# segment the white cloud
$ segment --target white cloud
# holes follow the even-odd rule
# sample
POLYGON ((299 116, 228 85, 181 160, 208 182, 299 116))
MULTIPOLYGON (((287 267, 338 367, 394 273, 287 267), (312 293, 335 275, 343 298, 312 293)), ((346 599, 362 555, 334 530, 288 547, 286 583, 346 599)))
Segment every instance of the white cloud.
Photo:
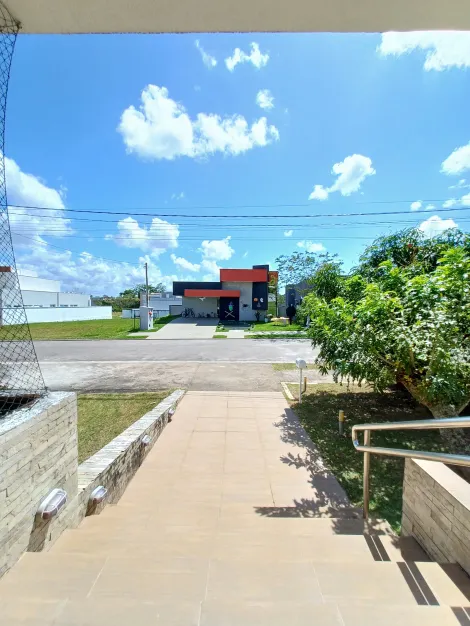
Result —
POLYGON ((372 165, 371 159, 362 155, 356 154, 345 157, 344 161, 334 164, 331 172, 338 177, 331 187, 327 188, 321 185, 315 185, 314 189, 308 199, 326 200, 329 194, 338 191, 344 196, 348 196, 352 193, 358 191, 365 178, 375 174, 376 172, 372 165))
POLYGON ((443 208, 450 208, 458 204, 458 200, 454 198, 450 198, 452 199, 449 199, 442 204, 443 208))
POLYGON ((181 193, 173 193, 171 196, 171 200, 181 200, 185 198, 185 196, 184 192, 179 192, 181 193))
POLYGON ((463 196, 462 197, 460 200, 460 202, 464 207, 470 206, 470 194, 467 194, 463 196))
POLYGON ((435 205, 431 204, 430 204, 426 205, 426 206, 424 210, 429 211, 434 210, 436 208, 435 205))
POLYGON ((293 230, 286 230, 288 231, 284 231, 284 236, 287 237, 291 237, 293 234, 293 230))
POLYGON ((435 215, 420 223, 419 228, 425 235, 425 236, 430 238, 440 234, 449 229, 453 228, 457 228, 458 226, 453 219, 443 219, 436 215, 435 215))
POLYGON ((263 109, 270 109, 274 108, 274 98, 271 93, 269 89, 263 89, 258 92, 256 98, 256 103, 263 109))
POLYGON ((202 46, 201 45, 199 40, 196 40, 195 43, 196 48, 198 49, 201 55, 204 65, 210 69, 214 68, 217 64, 217 62, 216 58, 212 56, 204 50, 202 46))
POLYGON ((420 201, 413 201, 415 202, 411 203, 410 208, 412 211, 416 211, 421 209, 422 206, 422 202, 420 201))
POLYGON ((147 224, 139 225, 138 221, 129 216, 121 220, 117 224, 118 233, 105 235, 105 239, 112 240, 117 244, 129 248, 136 248, 156 256, 163 253, 166 249, 176 248, 178 245, 179 229, 178 225, 170 223, 159 218, 153 218, 151 224, 147 224))
POLYGON ((326 249, 323 244, 310 241, 308 241, 302 240, 304 241, 299 241, 297 244, 298 247, 304 249, 308 252, 312 253, 325 251, 326 249))
POLYGON ((441 172, 448 175, 460 174, 466 170, 470 170, 470 142, 468 144, 455 149, 442 163, 441 168, 441 172))
MULTIPOLYGON (((200 250, 204 260, 229 260, 233 255, 235 251, 230 244, 231 236, 228 236, 221 240, 205 240, 202 242, 200 250)), ((207 270, 207 265, 202 264, 207 270)))
POLYGON ((65 207, 63 199, 64 193, 62 189, 59 190, 49 187, 33 174, 24 173, 13 159, 5 157, 5 169, 8 200, 10 205, 9 210, 9 217, 13 240, 18 245, 29 246, 33 245, 29 237, 42 241, 42 236, 62 237, 73 232, 71 225, 71 220, 63 216, 65 207), (41 211, 10 206, 17 205, 47 207, 54 210, 41 211))
POLYGON ((242 255, 242 258, 246 258, 248 255, 248 251, 244 251, 246 252, 242 255))
POLYGON ((268 53, 261 53, 258 43, 254 42, 250 44, 250 54, 246 53, 237 47, 234 51, 232 56, 225 59, 226 66, 229 71, 233 71, 238 64, 243 63, 252 63, 255 68, 259 69, 267 64, 270 58, 268 53))
POLYGON ((174 254, 171 254, 171 259, 176 266, 182 269, 192 272, 199 272, 201 267, 199 264, 192 263, 186 259, 182 257, 178 257, 174 254))
POLYGON ((322 186, 317 184, 314 188, 309 197, 309 200, 318 200, 322 201, 328 199, 329 194, 329 190, 322 186))
POLYGON ((470 184, 467 183, 466 179, 461 179, 454 185, 452 185, 448 188, 451 189, 466 189, 470 188, 470 184))
POLYGON ((220 267, 215 260, 203 259, 201 263, 201 267, 207 271, 208 271, 208 274, 204 275, 203 280, 206 281, 212 281, 220 279, 220 267))
POLYGON ((128 153, 135 153, 141 157, 151 159, 172 159, 182 156, 194 158, 207 156, 219 152, 224 154, 237 155, 256 147, 263 147, 279 139, 278 129, 273 125, 268 125, 265 117, 259 118, 250 126, 244 117, 239 115, 221 117, 215 114, 199 113, 193 121, 183 105, 171 99, 166 88, 153 85, 149 85, 142 91, 140 111, 131 105, 122 114, 118 130, 122 134, 128 153))
POLYGON ((139 264, 132 264, 107 261, 84 251, 78 255, 67 250, 59 251, 45 245, 39 245, 28 249, 26 253, 21 252, 17 253, 18 271, 23 274, 29 273, 38 275, 43 278, 60 280, 62 291, 71 291, 97 295, 115 295, 124 290, 144 281, 144 273, 143 264, 146 260, 149 265, 149 281, 154 284, 162 281, 170 289, 173 280, 182 279, 177 275, 163 275, 160 269, 150 257, 146 256, 139 259, 139 264))
POLYGON ((470 68, 470 32, 460 31, 416 31, 414 32, 387 32, 382 34, 381 42, 377 49, 380 54, 384 56, 392 55, 399 56, 417 50, 426 52, 424 67, 425 71, 442 71, 451 67, 462 68, 470 68))

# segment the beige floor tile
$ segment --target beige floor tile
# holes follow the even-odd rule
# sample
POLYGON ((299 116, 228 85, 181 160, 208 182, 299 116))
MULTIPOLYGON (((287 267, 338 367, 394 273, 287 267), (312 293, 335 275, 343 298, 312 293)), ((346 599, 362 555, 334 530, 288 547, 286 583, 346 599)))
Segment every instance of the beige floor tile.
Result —
POLYGON ((132 624, 139 626, 189 626, 197 626, 199 621, 200 603, 196 601, 191 603, 171 602, 167 599, 159 602, 158 598, 151 602, 146 602, 127 600, 122 600, 117 598, 96 600, 91 598, 82 603, 69 603, 63 607, 61 616, 54 626, 128 626, 132 624))
POLYGON ((225 432, 226 430, 227 419, 223 417, 209 417, 205 418, 198 419, 198 420, 195 426, 195 431, 212 431, 225 432))
POLYGON ((257 426, 255 421, 247 419, 239 418, 233 418, 227 420, 226 424, 226 428, 227 432, 250 432, 257 433, 257 426))
POLYGON ((94 586, 89 597, 94 600, 105 598, 115 598, 131 600, 138 602, 150 602, 163 599, 165 597, 173 601, 174 605, 191 601, 203 601, 206 585, 206 578, 195 572, 163 572, 145 571, 138 569, 134 571, 113 571, 107 568, 101 575, 94 586))
POLYGON ((238 601, 242 603, 255 602, 304 602, 321 603, 322 599, 317 579, 310 564, 285 562, 269 563, 238 562, 219 560, 213 560, 210 565, 206 601, 225 600, 238 601))
POLYGON ((325 600, 345 604, 348 600, 380 605, 389 604, 392 597, 396 604, 413 606, 417 604, 416 599, 396 563, 375 562, 370 564, 348 563, 314 563, 315 570, 325 600))
POLYGON ((26 626, 51 626, 56 623, 55 621, 57 617, 62 611, 65 601, 47 601, 22 599, 21 602, 14 598, 9 599, 2 599, 0 609, 0 626, 10 626, 10 624, 26 626))
POLYGON ((103 555, 76 554, 71 560, 69 554, 37 553, 28 553, 2 578, 0 586, 0 605, 3 600, 15 597, 19 599, 24 598, 31 600, 61 600, 85 598, 103 569, 106 559, 103 555))
POLYGON ((225 406, 220 404, 215 404, 213 405, 202 406, 197 413, 198 419, 211 418, 226 418, 228 414, 228 410, 226 404, 225 406))
POLYGON ((438 606, 401 607, 391 606, 367 606, 355 605, 351 603, 339 607, 344 626, 396 626, 401 623, 405 626, 458 626, 459 622, 450 608, 438 606))
POLYGON ((175 556, 172 554, 158 554, 158 552, 150 552, 146 554, 142 553, 135 555, 113 555, 109 557, 103 570, 102 575, 110 571, 118 573, 137 571, 144 571, 158 573, 195 573, 203 577, 207 575, 209 559, 201 557, 175 556))
POLYGON ((228 409, 235 408, 249 408, 249 409, 253 408, 253 400, 248 397, 228 397, 228 409))
POLYGON ((255 410, 250 408, 244 407, 228 407, 228 418, 231 419, 241 418, 242 419, 247 419, 255 421, 255 410))
POLYGON ((456 564, 440 564, 432 562, 421 562, 414 564, 412 563, 408 564, 408 568, 415 579, 426 594, 426 585, 441 605, 444 604, 450 606, 470 606, 470 579, 462 569, 456 564))
POLYGON ((333 605, 325 605, 309 603, 279 602, 240 603, 217 601, 205 601, 202 607, 200 626, 305 626, 309 625, 328 626, 342 626, 342 624, 337 607, 333 605))

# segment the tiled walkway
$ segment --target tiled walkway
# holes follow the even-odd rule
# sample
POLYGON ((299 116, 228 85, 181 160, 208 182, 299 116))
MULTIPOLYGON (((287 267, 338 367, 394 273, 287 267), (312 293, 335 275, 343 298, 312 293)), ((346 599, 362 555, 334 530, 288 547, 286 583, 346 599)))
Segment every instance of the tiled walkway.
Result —
POLYGON ((470 605, 468 580, 459 569, 447 570, 432 562, 414 545, 412 558, 387 534, 363 537, 363 525, 335 479, 323 468, 309 439, 280 393, 224 393, 190 392, 185 396, 176 413, 117 505, 107 507, 100 516, 87 517, 78 530, 67 531, 47 554, 27 554, 0 582, 0 625, 15 626, 257 626, 391 626, 400 621, 408 626, 470 624, 450 608, 470 605))

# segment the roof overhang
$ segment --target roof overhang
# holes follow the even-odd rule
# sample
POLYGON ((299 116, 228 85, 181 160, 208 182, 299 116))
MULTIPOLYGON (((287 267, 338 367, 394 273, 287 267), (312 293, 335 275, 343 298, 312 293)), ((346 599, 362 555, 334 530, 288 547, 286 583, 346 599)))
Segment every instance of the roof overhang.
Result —
POLYGON ((220 282, 267 282, 268 278, 268 273, 266 269, 220 269, 220 282))
POLYGON ((185 297, 195 297, 199 298, 204 297, 210 297, 214 298, 227 297, 233 298, 240 297, 240 290, 227 290, 219 289, 221 290, 209 289, 185 289, 184 294, 185 297))
POLYGON ((470 13, 467 0, 337 0, 237 0, 172 0, 91 0, 3 0, 13 17, 20 21, 23 33, 171 33, 204 32, 370 32, 424 30, 470 30, 470 13))

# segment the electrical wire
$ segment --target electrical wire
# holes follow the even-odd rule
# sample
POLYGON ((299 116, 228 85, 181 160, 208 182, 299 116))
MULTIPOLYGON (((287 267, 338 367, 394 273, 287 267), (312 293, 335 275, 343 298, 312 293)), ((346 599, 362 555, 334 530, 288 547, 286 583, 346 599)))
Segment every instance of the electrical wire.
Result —
MULTIPOLYGON (((10 231, 14 234, 25 238, 35 242, 41 245, 45 245, 49 247, 55 248, 63 251, 70 252, 77 254, 81 254, 81 252, 73 251, 69 250, 68 248, 64 248, 50 243, 45 241, 33 238, 14 231, 10 231)), ((103 260, 117 263, 121 264, 134 265, 140 266, 143 263, 134 263, 121 260, 111 259, 103 257, 97 256, 91 254, 91 256, 95 259, 103 260)))
MULTIPOLYGON (((281 218, 292 219, 310 219, 330 217, 353 217, 360 216, 364 217, 382 215, 392 215, 409 214, 411 210, 401 211, 360 212, 340 213, 327 213, 287 215, 206 215, 163 213, 158 214, 145 212, 143 213, 134 212, 134 209, 125 212, 119 211, 98 210, 86 209, 60 209, 41 206, 18 205, 10 204, 10 207, 29 210, 61 211, 65 212, 116 215, 159 217, 170 217, 200 219, 219 219, 223 218, 244 219, 277 219, 281 218)), ((470 207, 452 207, 450 208, 439 208, 439 212, 469 211, 470 207)), ((292 206, 312 206, 310 205, 273 205, 270 207, 267 205, 263 208, 281 208, 292 206)), ((421 210, 413 212, 416 214, 429 214, 429 210, 421 210)), ((204 208, 218 208, 216 207, 191 207, 195 209, 204 208)), ((262 204, 258 206, 262 209, 262 204)), ((245 208, 241 206, 237 208, 245 208)))

